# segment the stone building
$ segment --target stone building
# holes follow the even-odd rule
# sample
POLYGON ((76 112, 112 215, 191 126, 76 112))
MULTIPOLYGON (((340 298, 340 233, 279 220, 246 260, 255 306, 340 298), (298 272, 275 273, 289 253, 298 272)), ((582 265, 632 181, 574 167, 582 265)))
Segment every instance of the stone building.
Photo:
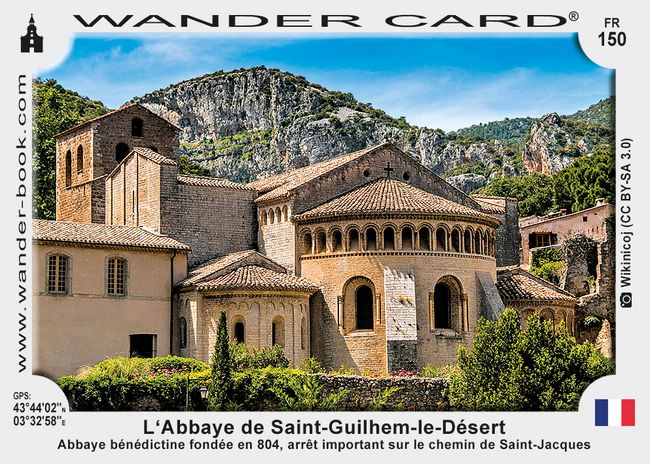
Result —
POLYGON ((562 244, 567 238, 579 234, 596 241, 601 242, 606 240, 606 222, 615 212, 614 206, 599 199, 594 207, 569 214, 566 214, 566 210, 562 210, 558 213, 542 216, 530 216, 520 219, 521 247, 521 264, 527 267, 530 263, 531 251, 535 248, 562 244))
MULTIPOLYGON (((258 347, 280 344, 294 365, 313 355, 327 368, 345 367, 378 373, 455 363, 458 347, 471 345, 480 316, 496 318, 508 302, 523 310, 536 305, 538 295, 533 290, 520 300, 530 302, 529 307, 510 299, 498 282, 497 266, 518 265, 519 231, 516 198, 472 197, 453 187, 409 155, 387 142, 243 185, 226 180, 178 174, 178 129, 142 107, 130 105, 60 134, 57 139, 57 220, 48 227, 68 230, 71 221, 108 229, 140 231, 163 240, 174 240, 187 256, 188 266, 174 278, 173 307, 169 313, 171 352, 208 361, 214 346, 218 316, 223 310, 228 314, 230 338, 258 347), (80 157, 71 156, 81 146, 80 157)), ((567 320, 573 318, 565 299, 555 298, 544 303, 554 311, 566 310, 567 320)), ((105 275, 97 261, 83 264, 87 277, 105 275)), ((91 334, 105 317, 100 310, 93 322, 82 320, 91 334)), ((74 305, 76 292, 46 303, 74 305)), ((548 288, 536 278, 526 278, 518 285, 548 288)), ((149 285, 161 285, 153 269, 149 285)))
POLYGON ((531 315, 536 315, 542 320, 549 320, 553 322, 554 327, 558 328, 563 324, 569 334, 573 336, 575 331, 575 314, 578 304, 578 300, 575 296, 559 287, 516 266, 497 269, 497 287, 505 305, 515 309, 520 313, 522 328, 525 327, 526 322, 531 315))
POLYGON ((171 325, 173 286, 186 276, 189 247, 171 238, 158 235, 139 228, 38 220, 34 220, 33 227, 33 330, 34 336, 33 371, 52 377, 73 373, 82 366, 99 362, 109 356, 163 356, 175 351, 171 325))

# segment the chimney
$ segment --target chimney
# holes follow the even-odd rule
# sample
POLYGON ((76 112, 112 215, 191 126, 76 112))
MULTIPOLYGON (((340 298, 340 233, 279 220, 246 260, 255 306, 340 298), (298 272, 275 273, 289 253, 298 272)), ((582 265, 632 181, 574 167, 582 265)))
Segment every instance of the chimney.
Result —
POLYGON ((567 209, 565 208, 561 208, 560 211, 560 216, 566 216, 567 212, 567 209))
POLYGON ((605 199, 603 198, 597 198, 596 201, 596 206, 601 206, 605 204, 605 199))

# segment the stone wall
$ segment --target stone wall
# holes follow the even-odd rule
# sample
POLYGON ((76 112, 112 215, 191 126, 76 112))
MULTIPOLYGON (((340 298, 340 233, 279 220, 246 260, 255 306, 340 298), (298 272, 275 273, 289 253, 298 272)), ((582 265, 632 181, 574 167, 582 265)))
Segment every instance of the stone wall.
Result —
POLYGON ((325 395, 343 390, 349 390, 348 394, 340 403, 341 409, 348 410, 366 410, 380 393, 392 387, 400 389, 390 396, 385 406, 386 410, 427 411, 439 411, 448 409, 448 395, 449 381, 441 378, 405 378, 401 377, 375 378, 355 376, 314 374, 319 380, 323 386, 322 393, 325 395))
MULTIPOLYGON (((388 372, 386 329, 388 321, 385 274, 385 269, 399 269, 404 266, 404 260, 408 259, 413 270, 414 292, 415 324, 417 335, 417 368, 428 364, 438 366, 456 363, 458 346, 469 347, 475 333, 478 314, 481 304, 477 272, 484 272, 491 277, 492 281, 496 281, 496 265, 494 257, 467 253, 410 250, 412 251, 392 251, 327 253, 301 256, 299 260, 299 274, 320 286, 322 292, 312 297, 312 315, 313 353, 326 369, 335 369, 343 365, 349 368, 381 373, 388 372), (462 301, 464 328, 432 328, 432 296, 436 284, 443 278, 450 282, 457 282, 459 307, 462 301), (375 322, 373 331, 354 330, 354 287, 349 287, 350 282, 367 278, 374 290, 375 306, 375 322)), ((344 231, 349 224, 343 222, 338 224, 344 231)), ((397 227, 401 226, 401 221, 391 221, 397 227)), ((379 230, 383 227, 382 221, 377 221, 379 230)))
POLYGON ((309 303, 307 295, 287 292, 270 292, 266 294, 253 291, 242 292, 235 294, 205 294, 192 291, 180 293, 178 304, 179 308, 178 315, 186 319, 188 329, 187 348, 179 350, 180 356, 189 356, 209 362, 213 353, 217 335, 217 325, 222 310, 227 313, 229 338, 234 341, 234 327, 237 322, 244 323, 244 341, 247 345, 257 348, 272 347, 272 325, 274 320, 281 322, 277 335, 276 343, 283 346, 285 355, 292 364, 297 366, 310 356, 309 341, 309 303))
POLYGON ((387 176, 385 169, 389 162, 392 169, 390 174, 392 178, 407 182, 418 188, 469 207, 479 209, 478 203, 462 192, 448 184, 414 159, 390 147, 380 147, 375 151, 350 162, 323 175, 309 181, 296 190, 294 200, 294 214, 300 214, 344 193, 352 190, 378 178, 387 176))
POLYGON ((413 269, 408 267, 393 269, 386 267, 384 271, 384 290, 386 302, 386 335, 388 372, 394 372, 400 369, 411 370, 417 369, 417 324, 415 284, 413 276, 413 269))
POLYGON ((172 190, 165 193, 165 188, 161 186, 163 210, 161 233, 166 234, 190 246, 192 250, 189 258, 190 266, 195 265, 217 256, 254 248, 257 226, 253 201, 257 195, 256 190, 208 186, 187 185, 178 183, 175 192, 172 190), (171 210, 173 214, 165 214, 166 209, 171 210))
POLYGON ((495 249, 497 264, 499 267, 503 266, 518 265, 520 258, 520 248, 521 238, 519 226, 518 200, 514 199, 503 198, 503 205, 505 208, 505 214, 501 215, 493 215, 503 222, 496 230, 495 249))
POLYGON ((522 250, 521 257, 523 265, 528 265, 530 261, 530 253, 529 238, 530 234, 538 232, 551 232, 557 235, 557 243, 561 244, 569 237, 581 234, 595 241, 602 241, 606 240, 606 221, 614 212, 614 207, 610 204, 600 204, 591 208, 566 215, 549 218, 542 217, 535 221, 529 220, 526 225, 521 227, 521 242, 522 250))
POLYGON ((295 226, 291 220, 292 212, 292 205, 285 202, 280 202, 257 208, 258 212, 257 219, 259 226, 258 244, 260 253, 264 254, 270 258, 283 266, 291 272, 295 272, 295 226))

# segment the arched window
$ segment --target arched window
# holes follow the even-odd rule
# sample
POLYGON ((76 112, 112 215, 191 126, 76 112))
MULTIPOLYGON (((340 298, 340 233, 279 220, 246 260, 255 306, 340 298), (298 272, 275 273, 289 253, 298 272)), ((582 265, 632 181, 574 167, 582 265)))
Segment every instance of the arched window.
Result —
POLYGON ((451 241, 452 251, 456 252, 460 252, 461 250, 461 240, 460 231, 457 229, 453 229, 451 235, 451 241))
POLYGON ((288 209, 286 205, 284 207, 283 205, 282 211, 283 221, 288 221, 288 209))
POLYGON ((274 224, 275 220, 275 214, 273 209, 270 209, 268 215, 268 223, 270 224, 274 224))
POLYGON ((556 315, 555 323, 555 327, 558 328, 563 326, 564 330, 568 330, 567 321, 567 316, 565 311, 561 310, 559 310, 556 315))
POLYGON ((134 137, 143 137, 143 120, 139 118, 133 118, 131 124, 131 135, 134 137))
POLYGON ((376 230, 372 227, 369 227, 365 233, 366 242, 365 245, 365 249, 368 251, 376 251, 377 249, 377 234, 376 230))
POLYGON ((48 257, 48 293, 68 293, 69 258, 66 256, 59 254, 53 254, 48 257))
POLYGON ((301 349, 306 351, 307 347, 307 329, 306 318, 303 316, 301 319, 301 349))
POLYGON ((112 257, 107 260, 107 292, 109 295, 122 296, 126 294, 125 278, 126 274, 126 260, 118 257, 112 257))
POLYGON ((283 347, 285 346, 285 333, 284 318, 281 316, 276 316, 272 322, 272 346, 279 345, 283 347))
POLYGON ((115 150, 115 158, 118 163, 119 163, 128 155, 129 151, 129 146, 126 144, 121 142, 116 145, 115 150))
POLYGON ((401 232, 401 241, 403 250, 413 250, 413 230, 410 226, 405 226, 401 232))
POLYGON ((65 183, 66 187, 67 187, 71 186, 71 182, 72 162, 72 157, 71 152, 69 149, 66 153, 65 158, 65 183))
POLYGON ((180 318, 179 331, 179 336, 180 348, 183 349, 187 348, 187 322, 184 316, 180 318))
POLYGON ((487 247, 488 242, 487 235, 488 234, 484 234, 482 238, 482 254, 487 255, 489 254, 487 247))
POLYGON ((304 234, 303 239, 303 254, 311 254, 312 252, 312 237, 311 233, 308 232, 304 234))
POLYGON ((316 234, 316 253, 318 254, 327 252, 326 251, 326 235, 324 231, 323 230, 319 230, 316 234))
POLYGON ((263 210, 261 214, 261 219, 262 225, 267 225, 268 221, 268 215, 266 211, 267 210, 263 210))
POLYGON ((419 246, 420 250, 424 250, 429 251, 431 250, 431 235, 428 227, 421 227, 419 230, 419 246))
POLYGON ((84 163, 83 156, 83 146, 79 145, 77 149, 76 164, 77 175, 83 172, 83 161, 84 163))
POLYGON ((451 296, 449 287, 444 283, 437 283, 434 289, 434 314, 435 328, 451 328, 451 296))
POLYGON ((393 228, 394 227, 389 226, 384 229, 383 234, 384 243, 383 244, 383 249, 386 250, 395 250, 395 232, 393 228))
POLYGON ((540 321, 543 322, 543 323, 549 320, 554 327, 554 321, 553 312, 551 309, 548 308, 544 309, 540 312, 540 321))
POLYGON ((350 229, 348 233, 348 251, 359 251, 360 242, 359 239, 359 231, 356 229, 350 229))
POLYGON ((477 254, 481 254, 481 232, 480 230, 475 232, 474 239, 474 253, 477 254))
POLYGON ((524 309, 521 313, 521 328, 522 330, 526 328, 528 321, 529 318, 534 314, 534 310, 532 309, 524 309))
POLYGON ((332 233, 332 251, 334 252, 338 252, 343 251, 343 243, 342 234, 340 230, 334 230, 332 233))
POLYGON ((467 253, 471 253, 471 248, 472 240, 471 231, 469 230, 465 230, 464 235, 464 252, 467 253))
POLYGON ((239 343, 244 343, 245 341, 245 329, 244 322, 242 321, 237 321, 234 326, 234 340, 238 342, 239 343))
POLYGON ((358 330, 371 330, 374 328, 373 321, 373 298, 372 289, 366 285, 361 285, 356 289, 355 302, 356 328, 358 330))
POLYGON ((278 222, 278 223, 282 221, 282 216, 281 211, 279 207, 276 207, 275 212, 276 221, 278 222))
POLYGON ((436 231, 436 250, 441 251, 447 251, 447 232, 443 227, 439 227, 436 231))

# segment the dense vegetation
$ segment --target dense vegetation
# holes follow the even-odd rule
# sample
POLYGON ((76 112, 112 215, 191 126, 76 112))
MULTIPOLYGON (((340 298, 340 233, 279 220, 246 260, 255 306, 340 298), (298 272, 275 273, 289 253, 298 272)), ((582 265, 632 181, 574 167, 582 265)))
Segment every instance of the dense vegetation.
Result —
POLYGON ((523 143, 529 133, 531 126, 536 118, 527 117, 523 118, 506 118, 503 120, 477 124, 457 130, 458 134, 465 135, 472 135, 484 139, 491 140, 495 139, 503 142, 507 144, 519 144, 523 143))
POLYGON ((520 330, 519 314, 513 309, 507 308, 497 321, 481 320, 471 351, 461 350, 459 354, 459 373, 454 376, 450 388, 450 401, 452 408, 462 410, 497 410, 520 411, 577 410, 581 395, 588 385, 597 379, 613 372, 613 363, 589 343, 578 344, 574 339, 568 336, 563 326, 554 330, 551 321, 542 322, 533 316, 527 320, 525 330, 520 330))
POLYGON ((613 203, 615 199, 615 166, 613 157, 607 151, 589 156, 582 157, 553 176, 548 176, 536 173, 517 177, 499 177, 476 193, 488 195, 515 197, 519 199, 519 212, 521 217, 532 215, 544 215, 554 210, 565 208, 568 213, 595 206, 597 198, 603 198, 608 202, 613 203))
POLYGON ((54 80, 40 80, 36 79, 33 83, 33 119, 34 123, 33 132, 33 178, 34 186, 33 211, 34 217, 44 219, 54 219, 55 213, 55 168, 56 144, 54 136, 58 133, 106 113, 108 109, 101 102, 88 99, 76 93, 65 89, 54 80))

